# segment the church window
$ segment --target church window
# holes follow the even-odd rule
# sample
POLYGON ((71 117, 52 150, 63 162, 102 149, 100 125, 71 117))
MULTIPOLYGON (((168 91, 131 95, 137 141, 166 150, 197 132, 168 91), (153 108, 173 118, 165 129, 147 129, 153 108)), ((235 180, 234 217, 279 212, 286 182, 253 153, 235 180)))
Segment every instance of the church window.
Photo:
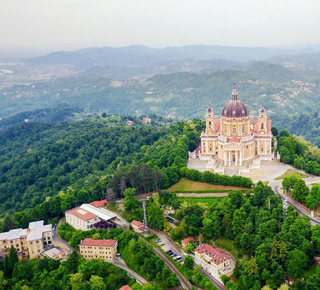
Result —
POLYGON ((245 133, 245 127, 246 126, 242 125, 242 133, 245 133))
POLYGON ((211 146, 209 150, 212 151, 212 150, 211 146))
POLYGON ((262 122, 261 127, 261 129, 264 129, 264 124, 262 122))
POLYGON ((211 121, 209 121, 209 128, 211 128, 211 121))
POLYGON ((233 111, 233 115, 234 114, 237 112, 233 111))
POLYGON ((243 109, 242 111, 243 115, 245 112, 243 109))
POLYGON ((248 149, 248 145, 246 145, 247 150, 248 149))
POLYGON ((233 134, 237 133, 236 132, 236 127, 237 126, 233 125, 233 134))
POLYGON ((225 125, 225 133, 227 133, 227 125, 225 125))

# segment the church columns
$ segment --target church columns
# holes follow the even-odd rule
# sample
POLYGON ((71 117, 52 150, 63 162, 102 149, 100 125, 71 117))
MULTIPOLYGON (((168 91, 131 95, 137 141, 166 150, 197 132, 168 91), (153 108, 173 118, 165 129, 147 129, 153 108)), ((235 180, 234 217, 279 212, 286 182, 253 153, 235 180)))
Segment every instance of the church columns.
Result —
POLYGON ((238 157, 239 151, 235 151, 235 166, 238 166, 238 157))
POLYGON ((228 152, 224 151, 224 164, 226 167, 227 163, 227 153, 228 152))
POLYGON ((231 163, 231 151, 228 152, 229 154, 228 153, 229 157, 228 155, 229 160, 228 164, 230 167, 231 163))
POLYGON ((242 148, 239 153, 240 155, 240 159, 239 166, 242 166, 242 153, 243 149, 242 151, 243 148, 242 148))

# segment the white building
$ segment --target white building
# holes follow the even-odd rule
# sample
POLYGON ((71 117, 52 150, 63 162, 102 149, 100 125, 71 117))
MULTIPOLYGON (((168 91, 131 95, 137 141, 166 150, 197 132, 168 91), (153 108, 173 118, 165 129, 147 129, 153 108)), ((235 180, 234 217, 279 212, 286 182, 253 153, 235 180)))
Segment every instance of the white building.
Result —
POLYGON ((81 208, 82 207, 79 207, 75 208, 65 212, 65 218, 66 222, 76 229, 83 230, 81 231, 86 231, 92 229, 94 224, 100 221, 99 217, 96 215, 81 208))
POLYGON ((111 212, 101 207, 97 209, 94 205, 88 204, 82 204, 81 206, 67 211, 65 212, 66 222, 76 229, 81 229, 79 230, 85 231, 89 230, 93 228, 93 225, 102 220, 107 221, 116 218, 116 214, 114 214, 111 212))

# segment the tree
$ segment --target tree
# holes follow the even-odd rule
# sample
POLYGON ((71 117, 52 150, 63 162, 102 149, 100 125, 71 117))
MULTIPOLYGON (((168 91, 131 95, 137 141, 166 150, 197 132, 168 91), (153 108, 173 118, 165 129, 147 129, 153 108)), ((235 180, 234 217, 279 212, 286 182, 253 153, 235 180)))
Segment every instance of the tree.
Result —
POLYGON ((309 192, 309 189, 304 180, 300 179, 298 179, 294 186, 293 191, 292 197, 296 200, 300 202, 304 202, 309 192))
POLYGON ((194 262, 192 257, 188 255, 185 257, 184 265, 189 268, 192 268, 194 262))
POLYGON ((276 137, 277 137, 279 133, 276 127, 272 127, 271 130, 273 136, 276 137))
POLYGON ((78 272, 79 258, 79 253, 78 255, 77 251, 73 251, 70 255, 67 261, 66 265, 69 273, 73 274, 78 272))
POLYGON ((232 228, 234 235, 239 235, 242 233, 247 216, 245 209, 242 206, 241 208, 235 211, 233 216, 232 227, 232 228))
POLYGON ((306 268, 308 264, 308 258, 305 253, 299 250, 299 249, 295 249, 289 253, 286 264, 287 271, 291 277, 295 279, 299 277, 300 277, 303 272, 302 270, 306 269, 306 268))
POLYGON ((125 209, 126 212, 133 212, 137 210, 140 207, 140 203, 135 196, 136 190, 135 188, 127 188, 123 193, 125 197, 123 200, 123 202, 125 209))
POLYGON ((202 222, 203 226, 202 233, 203 233, 205 237, 209 237, 209 238, 213 236, 213 221, 211 219, 207 218, 204 218, 202 222))
POLYGON ((309 209, 314 210, 317 208, 317 203, 315 199, 311 193, 307 195, 305 199, 306 205, 309 209))
POLYGON ((312 227, 311 232, 312 232, 311 239, 315 246, 318 251, 320 252, 320 225, 315 225, 317 226, 312 227))
POLYGON ((3 228, 3 232, 4 230, 5 232, 10 230, 16 228, 16 225, 12 219, 9 215, 6 215, 2 224, 3 228))
POLYGON ((256 264, 256 260, 253 256, 247 263, 245 267, 246 274, 247 272, 249 276, 250 276, 258 272, 259 269, 257 263, 256 264))
POLYGON ((19 262, 16 249, 12 246, 11 247, 9 251, 9 254, 5 256, 4 267, 4 276, 7 278, 11 278, 14 268, 15 264, 19 262))
POLYGON ((72 290, 81 290, 86 288, 86 284, 84 280, 83 282, 83 277, 82 273, 78 273, 74 274, 71 274, 70 277, 70 285, 72 290))
POLYGON ((106 285, 103 280, 103 278, 96 275, 92 275, 89 282, 89 289, 92 290, 106 290, 106 285))

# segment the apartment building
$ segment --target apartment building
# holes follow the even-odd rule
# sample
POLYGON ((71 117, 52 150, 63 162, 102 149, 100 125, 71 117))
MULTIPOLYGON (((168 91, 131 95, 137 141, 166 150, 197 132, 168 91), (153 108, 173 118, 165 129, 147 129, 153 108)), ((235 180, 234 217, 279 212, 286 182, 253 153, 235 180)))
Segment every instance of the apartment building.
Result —
POLYGON ((45 225, 43 220, 30 223, 27 229, 18 228, 20 229, 14 229, 4 233, 0 233, 0 251, 8 252, 12 245, 16 249, 18 253, 22 253, 22 257, 26 257, 28 256, 32 259, 38 257, 45 247, 51 244, 53 233, 51 224, 45 225))
POLYGON ((86 239, 82 241, 79 245, 80 251, 80 255, 85 258, 89 260, 94 258, 98 258, 106 260, 114 260, 116 256, 117 252, 117 240, 105 240, 97 239, 97 240, 90 238, 86 238, 86 239))

